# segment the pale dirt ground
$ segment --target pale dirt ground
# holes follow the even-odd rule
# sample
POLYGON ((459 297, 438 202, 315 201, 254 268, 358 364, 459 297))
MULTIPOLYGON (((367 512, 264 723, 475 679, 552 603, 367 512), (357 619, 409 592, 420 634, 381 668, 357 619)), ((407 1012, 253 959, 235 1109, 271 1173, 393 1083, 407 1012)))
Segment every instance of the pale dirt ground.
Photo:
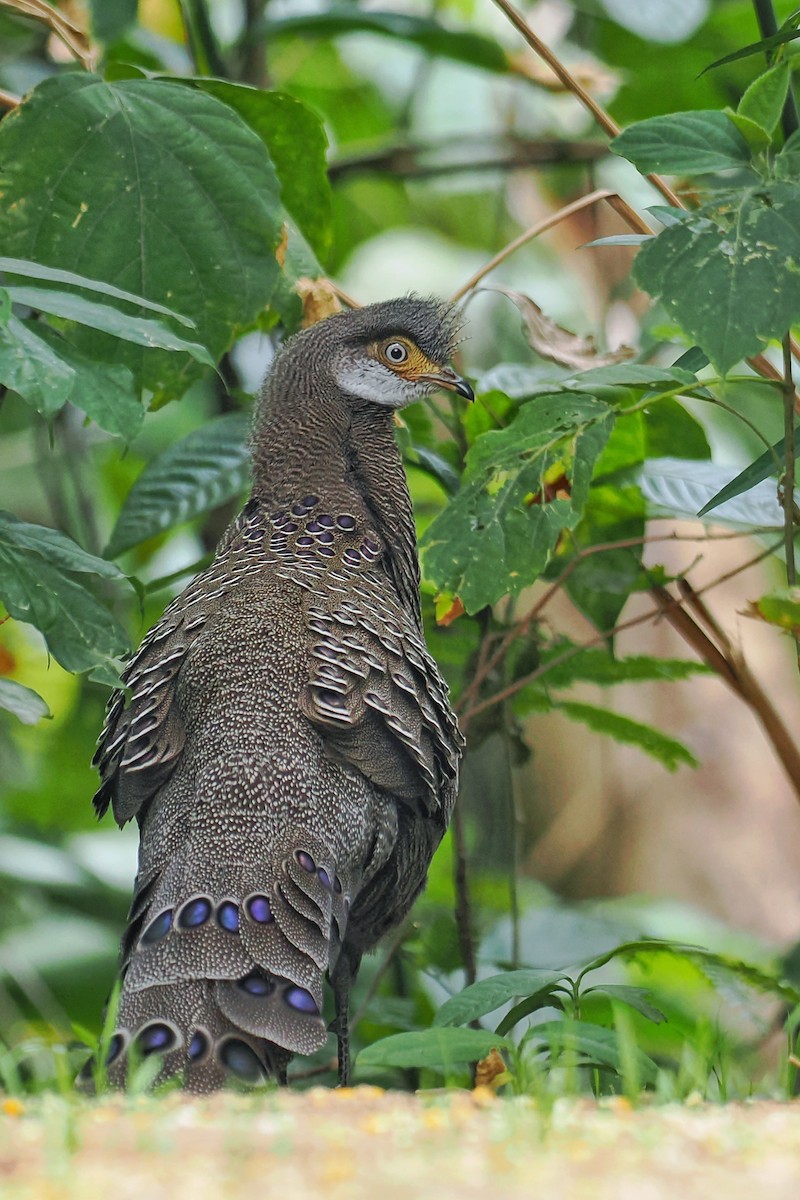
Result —
POLYGON ((160 1099, 80 1101, 45 1100, 0 1102, 0 1197, 4 1200, 246 1200, 306 1200, 358 1200, 508 1198, 556 1197, 561 1200, 796 1200, 800 1195, 800 1102, 630 1108, 622 1099, 610 1104, 559 1100, 548 1114, 530 1100, 496 1099, 487 1089, 416 1096, 364 1087, 342 1091, 281 1092, 257 1098, 227 1095, 197 1101, 175 1095, 160 1099))

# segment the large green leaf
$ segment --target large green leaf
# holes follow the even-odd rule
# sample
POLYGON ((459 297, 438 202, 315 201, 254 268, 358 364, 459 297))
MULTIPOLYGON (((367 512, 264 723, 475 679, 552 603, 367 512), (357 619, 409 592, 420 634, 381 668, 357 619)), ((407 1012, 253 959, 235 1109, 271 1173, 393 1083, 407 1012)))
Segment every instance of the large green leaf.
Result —
POLYGON ((723 375, 739 361, 762 350, 764 340, 782 337, 800 314, 800 184, 776 183, 767 188, 743 190, 725 209, 706 208, 688 214, 641 248, 633 265, 637 282, 654 296, 660 296, 669 314, 697 341, 723 375))
POLYGON ((140 429, 144 416, 144 409, 135 390, 133 377, 129 369, 122 365, 102 362, 80 352, 60 334, 41 321, 24 321, 12 316, 4 330, 0 330, 0 382, 18 392, 44 416, 53 416, 68 400, 80 408, 102 428, 130 441, 140 429))
POLYGON ((731 120, 722 112, 708 110, 656 116, 632 125, 611 141, 610 150, 629 160, 642 172, 684 173, 697 174, 739 167, 750 162, 750 148, 731 120))
POLYGON ((565 977, 561 974, 550 970, 520 969, 494 975, 465 987, 461 992, 447 1000, 436 1013, 433 1021, 436 1026, 448 1026, 467 1025, 471 1021, 494 1011, 513 999, 550 989, 565 977))
POLYGON ((358 1056, 358 1065, 374 1067, 408 1067, 449 1068, 456 1064, 478 1060, 495 1048, 502 1048, 507 1045, 504 1038, 489 1031, 439 1026, 415 1032, 400 1033, 380 1040, 363 1049, 358 1056))
POLYGON ((612 711, 584 703, 571 701, 557 701, 554 705, 572 719, 584 723, 594 731, 606 734, 621 743, 635 746, 658 760, 670 771, 675 771, 682 765, 697 767, 699 762, 684 744, 652 727, 612 711))
POLYGON ((250 459, 246 441, 251 420, 244 413, 225 415, 191 433, 151 461, 144 469, 130 490, 112 532, 105 554, 110 558, 180 523, 220 505, 239 494, 246 486, 249 476, 250 459))
POLYGON ((72 577, 76 573, 114 579, 123 577, 115 565, 90 555, 70 539, 56 530, 24 522, 9 513, 0 513, 0 598, 13 618, 33 625, 42 632, 53 655, 68 671, 89 670, 127 652, 130 647, 126 635, 111 613, 87 588, 72 577))
MULTIPOLYGON (((3 203, 0 213, 0 239, 4 253, 102 280, 192 317, 197 325, 197 339, 216 360, 239 331, 253 325, 268 302, 279 272, 274 252, 279 236, 282 214, 277 177, 262 139, 228 106, 198 90, 167 81, 136 79, 107 82, 89 74, 67 73, 43 80, 0 125, 3 203)), ((128 346, 93 331, 79 329, 74 340, 81 350, 127 364, 144 386, 160 396, 179 394, 200 368, 187 356, 128 346)))
POLYGON ((562 530, 576 526, 583 510, 594 465, 610 433, 614 415, 608 406, 588 395, 536 397, 522 407, 514 420, 505 429, 482 434, 469 450, 461 489, 428 529, 422 540, 425 574, 442 589, 457 593, 470 613, 508 593, 515 594, 533 582, 543 570, 562 530), (555 467, 555 479, 547 475, 555 467))
POLYGON ((265 143, 279 178, 283 203, 296 224, 318 256, 323 257, 329 249, 332 235, 332 196, 326 168, 327 138, 321 118, 303 103, 284 93, 261 90, 221 80, 193 80, 198 86, 235 110, 265 143))

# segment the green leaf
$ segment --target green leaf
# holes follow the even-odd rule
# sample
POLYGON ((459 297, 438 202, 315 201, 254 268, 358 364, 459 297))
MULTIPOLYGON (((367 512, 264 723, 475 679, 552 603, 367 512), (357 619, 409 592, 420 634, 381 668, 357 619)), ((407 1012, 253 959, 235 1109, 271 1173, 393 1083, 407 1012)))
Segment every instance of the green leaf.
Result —
POLYGON ((19 276, 66 284, 128 302, 149 311, 160 313, 187 327, 194 328, 194 322, 184 316, 165 306, 147 300, 141 296, 123 290, 101 281, 90 279, 71 271, 47 267, 29 260, 0 256, 0 270, 19 276))
POLYGON ((717 110, 700 110, 653 117, 630 126, 610 142, 610 150, 633 163, 642 173, 699 174, 739 167, 750 162, 750 151, 747 143, 727 116, 717 110))
POLYGON ((422 539, 426 575, 441 589, 457 593, 470 614, 508 593, 515 594, 533 582, 542 571, 562 531, 578 524, 585 502, 594 465, 608 437, 614 418, 608 406, 590 396, 540 396, 526 403, 506 429, 481 434, 468 452, 461 489, 431 525, 422 539), (559 483, 552 497, 550 471, 559 483))
POLYGON ((670 771, 675 771, 682 765, 697 767, 699 762, 684 744, 654 728, 617 713, 588 704, 571 701, 557 701, 555 706, 573 720, 580 721, 596 732, 606 734, 621 743, 635 746, 659 761, 670 771))
POLYGON ((582 992, 582 997, 587 997, 591 995, 606 997, 613 1001, 623 1003, 632 1008, 646 1018, 657 1024, 664 1022, 667 1018, 660 1010, 650 1003, 651 992, 647 989, 628 985, 603 984, 588 988, 582 992))
POLYGON ((495 1048, 503 1048, 507 1046, 505 1039, 489 1031, 437 1026, 420 1031, 399 1033, 369 1045, 358 1054, 358 1066, 415 1068, 449 1068, 456 1064, 479 1060, 495 1048))
POLYGON ((700 515, 708 516, 708 522, 745 530, 779 528, 783 521, 783 511, 778 501, 774 484, 764 481, 750 486, 744 494, 738 488, 738 494, 718 502, 710 516, 710 503, 733 482, 730 478, 730 469, 708 462, 666 457, 648 460, 635 474, 636 481, 644 496, 651 516, 667 516, 692 519, 700 515))
POLYGON ((800 630, 800 588, 795 587, 772 590, 760 598, 756 604, 757 612, 764 620, 781 628, 794 633, 800 630))
POLYGON ((594 368, 569 377, 561 384, 566 388, 584 391, 594 391, 598 386, 659 390, 671 390, 677 387, 693 388, 697 386, 697 379, 691 371, 675 366, 665 368, 647 364, 626 363, 594 368))
POLYGON ((644 427, 647 458, 657 458, 668 455, 689 459, 708 460, 712 454, 704 428, 696 418, 683 407, 679 400, 668 397, 649 407, 644 414, 644 427))
POLYGON ((81 353, 60 334, 41 321, 20 321, 13 316, 4 331, 0 331, 0 382, 18 392, 45 417, 50 417, 69 401, 81 409, 102 428, 129 441, 137 435, 144 418, 144 409, 134 388, 133 376, 125 366, 101 362, 81 353))
MULTIPOLYGON (((771 450, 766 451, 723 487, 699 510, 698 516, 704 516, 725 502, 751 489, 757 484, 770 477, 781 474, 784 468, 784 461, 786 442, 785 437, 775 443, 771 450)), ((800 428, 796 432, 796 457, 800 456, 800 428)))
POLYGON ((781 180, 796 182, 800 176, 800 130, 796 130, 787 140, 781 150, 775 157, 773 165, 776 177, 781 180))
POLYGON ((246 442, 250 426, 250 418, 241 412, 221 417, 196 430, 159 455, 146 466, 128 493, 105 551, 106 558, 116 557, 124 551, 195 516, 219 506, 243 491, 249 478, 250 457, 246 442))
POLYGON ((762 127, 752 120, 726 107, 723 112, 730 119, 747 143, 754 155, 763 153, 771 144, 771 137, 762 127))
POLYGON ((33 625, 42 632, 53 655, 68 671, 84 671, 129 650, 127 636, 108 609, 96 599, 87 588, 72 578, 72 572, 119 579, 121 574, 114 565, 91 555, 58 531, 24 522, 8 513, 0 513, 0 598, 13 618, 33 625))
POLYGON ((267 91, 215 79, 203 79, 190 81, 235 110, 265 144, 278 175, 283 203, 297 226, 318 256, 323 258, 329 250, 332 237, 332 194, 326 167, 328 141, 321 118, 298 100, 281 92, 267 91))
POLYGON ((266 21, 264 27, 269 39, 294 34, 304 37, 330 38, 350 33, 371 33, 409 43, 430 54, 440 56, 498 73, 506 73, 511 69, 506 55, 496 40, 469 31, 449 29, 433 19, 394 12, 366 12, 342 6, 326 12, 266 21))
POLYGON ((447 1000, 434 1015, 434 1026, 466 1025, 472 1021, 494 1011, 515 998, 536 993, 557 983, 565 977, 561 973, 549 970, 521 969, 501 973, 479 981, 466 987, 458 994, 447 1000))
POLYGON ((781 337, 800 315, 800 186, 778 182, 769 189, 742 190, 731 208, 718 211, 709 207, 687 214, 683 221, 664 230, 656 239, 642 247, 633 266, 637 283, 654 296, 660 296, 669 314, 702 347, 723 375, 740 360, 761 350, 766 339, 781 337))
MULTIPOLYGON (((89 74, 66 72, 43 80, 0 125, 4 201, 0 213, 0 241, 6 254, 68 271, 78 265, 82 273, 193 317, 197 338, 215 362, 239 332, 255 324, 273 292, 279 270, 274 251, 279 238, 283 212, 277 178, 264 143, 230 107, 196 89, 161 80, 137 79, 108 82, 89 74)), ((120 343, 92 330, 78 329, 74 344, 94 357, 109 357, 132 368, 136 381, 160 398, 180 394, 201 369, 189 357, 120 343)))
MULTIPOLYGON (((604 687, 627 683, 683 680, 697 674, 708 673, 710 669, 705 664, 692 660, 650 657, 641 655, 616 658, 603 649, 583 649, 580 653, 546 671, 546 680, 548 687, 558 689, 572 686, 577 682, 588 682, 604 687)), ((570 644, 560 641, 541 657, 544 667, 550 658, 558 658, 570 644)))
POLYGON ((800 37, 800 30, 796 29, 797 21, 790 18, 775 34, 768 37, 747 45, 716 60, 704 68, 701 75, 717 67, 755 55, 766 53, 800 37))
MULTIPOLYGON (((586 1022, 563 1019, 535 1025, 528 1031, 525 1040, 545 1044, 549 1049, 552 1057, 558 1059, 578 1055, 587 1063, 609 1068, 620 1074, 622 1066, 618 1037, 615 1031, 586 1022)), ((633 1047, 640 1078, 645 1084, 654 1084, 658 1071, 655 1061, 637 1047, 633 1047)))
POLYGON ((783 61, 755 79, 746 90, 737 108, 738 114, 752 121, 762 129, 771 137, 777 129, 787 95, 791 77, 791 71, 787 61, 783 61))
POLYGON ((43 718, 51 718, 52 715, 46 702, 33 690, 15 681, 0 677, 0 708, 12 713, 23 723, 31 725, 36 723, 43 718))
POLYGON ((132 316, 112 307, 88 300, 78 295, 38 287, 12 286, 8 290, 13 302, 96 329, 141 346, 189 353, 196 360, 214 368, 215 362, 203 345, 185 340, 158 321, 132 316))

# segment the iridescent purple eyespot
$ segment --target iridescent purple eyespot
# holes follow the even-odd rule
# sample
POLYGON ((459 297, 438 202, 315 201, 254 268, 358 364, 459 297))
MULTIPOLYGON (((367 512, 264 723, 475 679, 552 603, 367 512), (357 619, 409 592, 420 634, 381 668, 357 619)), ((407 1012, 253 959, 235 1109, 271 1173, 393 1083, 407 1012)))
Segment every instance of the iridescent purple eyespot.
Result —
POLYGON ((292 515, 299 517, 303 517, 307 515, 308 509, 304 506, 300 504, 296 504, 292 506, 291 511, 292 515))
POLYGON ((326 557, 331 557, 335 555, 335 551, 332 547, 325 545, 319 545, 318 552, 322 555, 326 557))
POLYGON ((176 1034, 171 1027, 163 1023, 154 1023, 145 1027, 136 1038, 136 1044, 140 1053, 144 1056, 159 1052, 164 1052, 172 1048, 176 1042, 176 1034))
POLYGON ((296 543, 297 546, 305 547, 309 547, 314 545, 314 540, 312 537, 303 535, 297 538, 296 543))
POLYGON ((198 1030, 193 1034, 188 1051, 188 1056, 191 1061, 195 1061, 205 1055, 209 1048, 209 1040, 205 1033, 198 1030))
POLYGON ((318 877, 320 881, 326 889, 330 889, 332 885, 330 877, 327 871, 323 867, 319 867, 317 871, 318 877))
POLYGON ((352 565, 358 565, 361 560, 360 552, 352 548, 344 551, 343 556, 343 560, 352 565))
POLYGON ((334 875, 334 891, 338 894, 342 894, 342 885, 338 875, 334 875))
POLYGON ((316 869, 316 865, 312 856, 308 853, 299 849, 295 855, 297 861, 304 871, 308 873, 314 873, 316 869))
POLYGON ((309 509, 315 506, 319 501, 319 496, 311 494, 303 498, 301 502, 305 507, 309 509))
POLYGON ((306 524, 306 528, 307 532, 315 534, 322 531, 323 527, 318 521, 311 521, 306 524))
POLYGON ((219 904, 216 913, 216 919, 219 926, 228 932, 233 933, 238 932, 239 926, 239 912, 238 907, 234 902, 226 900, 219 904))
POLYGON ((380 545, 367 537, 363 543, 362 548, 368 551, 377 554, 380 550, 380 545))
POLYGON ((249 975, 237 981, 237 987, 251 995, 258 996, 266 996, 270 994, 274 991, 275 985, 273 981, 260 972, 254 971, 249 975))
POLYGON ((317 540, 320 544, 329 545, 333 543, 335 539, 333 533, 329 531, 323 531, 318 535, 317 540))
POLYGON ((310 992, 298 986, 291 986, 284 992, 284 998, 289 1006, 300 1012, 313 1015, 317 1015, 319 1011, 317 1004, 310 992))
POLYGON ((271 518, 270 518, 272 522, 279 522, 284 520, 287 515, 285 511, 281 510, 271 513, 271 518))
POLYGON ((112 1037, 109 1042, 105 1060, 106 1067, 111 1065, 119 1056, 124 1046, 124 1037, 119 1033, 115 1033, 112 1037))
POLYGON ((171 928, 172 924, 173 914, 172 910, 168 909, 158 915, 148 926, 142 935, 141 942, 142 945, 151 945, 165 937, 171 928))
POLYGON ((177 923, 180 928, 187 929, 199 927, 207 922, 211 914, 212 906, 210 901, 204 897, 199 897, 187 902, 178 913, 177 923))
POLYGON ((235 1038, 228 1038, 219 1049, 219 1056, 222 1063, 235 1074, 247 1082, 254 1083, 260 1082, 265 1076, 264 1068, 253 1049, 245 1043, 235 1038))
POLYGON ((335 523, 334 518, 329 514, 321 514, 316 519, 321 526, 328 528, 332 528, 335 523))
POLYGON ((356 521, 354 517, 348 514, 341 514, 336 517, 336 522, 339 527, 344 530, 353 530, 356 525, 356 521))
POLYGON ((247 900, 245 906, 247 914, 255 923, 266 924, 273 920, 273 916, 270 903, 268 899, 265 895, 254 895, 247 900))

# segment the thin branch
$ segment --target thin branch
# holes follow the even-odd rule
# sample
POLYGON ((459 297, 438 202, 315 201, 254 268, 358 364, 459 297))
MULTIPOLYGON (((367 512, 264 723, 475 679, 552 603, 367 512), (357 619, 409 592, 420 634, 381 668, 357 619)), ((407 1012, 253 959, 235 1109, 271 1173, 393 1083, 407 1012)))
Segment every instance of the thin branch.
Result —
POLYGON ((18 106, 21 102, 21 97, 0 88, 0 108, 11 110, 18 106))
MULTIPOLYGON (((622 129, 590 94, 541 39, 536 35, 522 15, 506 0, 493 0, 496 6, 502 11, 528 44, 550 67, 565 87, 575 95, 609 137, 616 137, 622 129)), ((683 207, 678 198, 663 178, 655 173, 645 176, 669 203, 677 207, 683 207)))
POLYGON ((476 286, 479 282, 519 248, 539 235, 579 211, 599 201, 615 195, 615 193, 607 189, 599 189, 569 204, 530 227, 510 242, 453 294, 451 301, 456 302, 476 286))
POLYGON ((534 140, 506 136, 499 143, 494 139, 487 139, 485 156, 475 157, 481 152, 478 140, 452 138, 416 143, 403 142, 364 153, 340 158, 329 165, 328 174, 332 184, 356 175, 368 173, 386 173, 402 178, 420 179, 469 172, 524 169, 533 166, 547 166, 591 162, 608 155, 608 149, 603 143, 590 141, 534 140), (462 159, 453 158, 454 150, 462 141, 467 155, 462 159), (451 157, 431 159, 443 152, 451 157))
POLYGON ((0 6, 46 25, 54 36, 60 40, 88 72, 94 69, 96 53, 84 28, 65 13, 42 0, 0 0, 0 6))

